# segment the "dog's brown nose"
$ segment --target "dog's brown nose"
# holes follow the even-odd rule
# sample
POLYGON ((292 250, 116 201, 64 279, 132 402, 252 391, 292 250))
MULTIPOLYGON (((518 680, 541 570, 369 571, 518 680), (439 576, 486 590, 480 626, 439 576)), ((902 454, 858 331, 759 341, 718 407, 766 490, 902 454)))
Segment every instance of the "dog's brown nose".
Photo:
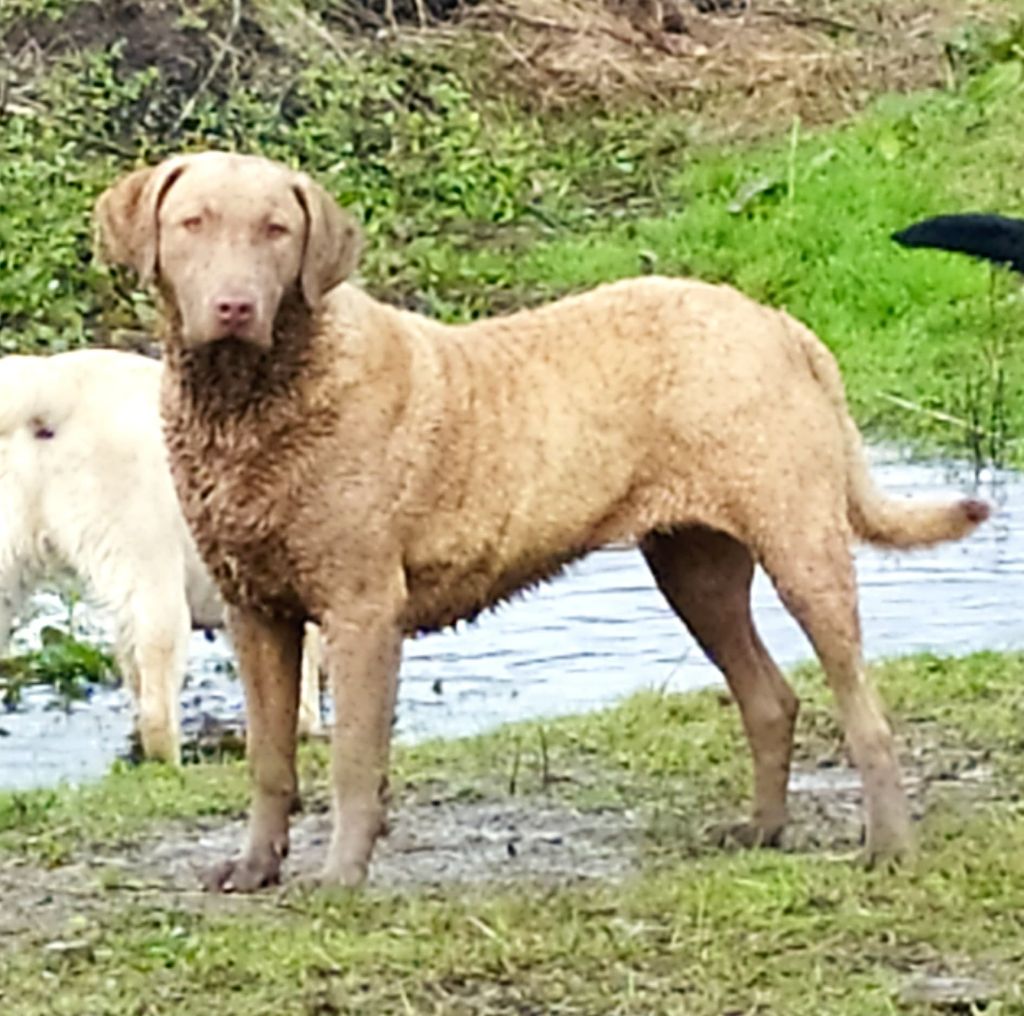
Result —
POLYGON ((215 302, 215 307, 218 323, 225 327, 234 328, 246 325, 251 321, 254 315, 254 302, 250 299, 242 297, 231 296, 218 298, 215 302))

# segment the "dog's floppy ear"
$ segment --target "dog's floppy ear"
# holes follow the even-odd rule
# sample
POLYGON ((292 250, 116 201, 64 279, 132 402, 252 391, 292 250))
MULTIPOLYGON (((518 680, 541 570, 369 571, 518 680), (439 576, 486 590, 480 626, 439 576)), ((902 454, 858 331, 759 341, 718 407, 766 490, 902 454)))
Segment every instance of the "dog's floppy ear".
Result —
POLYGON ((354 218, 344 211, 326 191, 304 174, 299 173, 293 186, 295 195, 305 214, 307 225, 301 272, 301 290, 306 305, 312 310, 318 308, 324 294, 350 276, 357 264, 362 245, 361 232, 354 218))
POLYGON ((132 267, 142 282, 149 282, 157 272, 158 240, 158 215, 161 203, 169 189, 186 169, 184 159, 169 159, 156 167, 137 170, 125 176, 102 193, 95 206, 94 215, 96 252, 108 264, 132 267))

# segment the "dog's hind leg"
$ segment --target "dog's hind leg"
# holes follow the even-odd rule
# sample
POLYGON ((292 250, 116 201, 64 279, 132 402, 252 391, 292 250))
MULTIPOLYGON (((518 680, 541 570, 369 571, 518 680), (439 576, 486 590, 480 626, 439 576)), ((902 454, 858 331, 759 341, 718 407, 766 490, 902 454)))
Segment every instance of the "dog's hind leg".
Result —
POLYGON ((21 602, 20 583, 16 580, 8 581, 5 575, 0 574, 0 656, 6 655, 13 632, 15 619, 17 617, 21 602))
POLYGON ((300 738, 309 738, 319 736, 323 731, 321 700, 322 647, 319 629, 313 623, 306 623, 304 631, 300 699, 298 721, 298 734, 300 738))
POLYGON ((128 656, 128 679, 135 682, 138 714, 138 729, 144 757, 177 765, 181 758, 181 719, 180 696, 186 665, 188 640, 191 627, 186 605, 183 600, 178 604, 160 603, 135 605, 129 646, 119 652, 122 657, 128 656))
POLYGON ((115 622, 115 657, 133 698, 138 732, 144 758, 179 764, 181 748, 180 694, 184 679, 191 622, 181 561, 159 527, 148 531, 126 527, 106 533, 107 539, 90 538, 89 526, 84 529, 79 552, 65 551, 98 603, 111 612, 115 622))
POLYGON ((0 556, 0 656, 6 655, 14 628, 30 588, 30 581, 23 563, 16 555, 0 556))
POLYGON ((912 845, 909 812, 897 760, 893 736, 880 701, 866 673, 862 655, 855 572, 847 521, 824 508, 815 511, 812 491, 801 490, 802 511, 794 504, 790 513, 780 513, 786 527, 771 529, 760 559, 786 607, 810 639, 837 701, 841 723, 863 783, 866 819, 866 849, 868 861, 894 860, 910 852, 912 845))
POLYGON ((743 544, 719 531, 697 525, 646 538, 641 547, 659 587, 713 663, 722 671, 738 704, 753 758, 754 774, 753 822, 730 829, 731 835, 744 845, 777 844, 787 819, 786 797, 798 700, 765 649, 754 626, 750 608, 750 590, 754 568, 752 556, 743 544))

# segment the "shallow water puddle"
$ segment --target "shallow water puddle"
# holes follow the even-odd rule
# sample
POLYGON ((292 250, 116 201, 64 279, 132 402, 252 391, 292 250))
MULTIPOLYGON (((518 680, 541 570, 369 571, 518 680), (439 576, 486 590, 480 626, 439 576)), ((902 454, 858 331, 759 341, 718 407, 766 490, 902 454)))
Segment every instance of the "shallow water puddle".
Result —
MULTIPOLYGON (((719 681, 716 673, 657 592, 637 551, 607 550, 577 564, 563 577, 469 626, 406 643, 397 729, 404 740, 478 733, 502 722, 577 712, 599 707, 641 688, 691 689, 719 681)), ((943 465, 907 463, 891 452, 873 452, 875 478, 890 494, 921 496, 975 491, 997 503, 996 518, 966 542, 899 555, 860 547, 858 561, 866 652, 870 659, 924 651, 953 654, 1024 647, 1024 476, 1010 472, 986 473, 976 487, 972 470, 943 465)), ((0 786, 23 788, 98 777, 125 748, 132 717, 127 691, 101 689, 69 713, 54 709, 50 691, 36 688, 18 712, 0 716, 0 786)), ((240 684, 228 673, 231 653, 220 635, 211 642, 197 632, 192 641, 188 682, 184 695, 186 730, 193 732, 210 719, 236 724, 243 708, 240 684)), ((777 601, 768 581, 760 573, 754 585, 755 615, 764 640, 781 666, 791 665, 811 655, 805 639, 777 601)), ((45 623, 61 624, 66 612, 56 597, 44 594, 37 599, 38 616, 20 637, 29 644, 45 623)), ((106 638, 105 620, 81 607, 76 617, 79 634, 106 638)))

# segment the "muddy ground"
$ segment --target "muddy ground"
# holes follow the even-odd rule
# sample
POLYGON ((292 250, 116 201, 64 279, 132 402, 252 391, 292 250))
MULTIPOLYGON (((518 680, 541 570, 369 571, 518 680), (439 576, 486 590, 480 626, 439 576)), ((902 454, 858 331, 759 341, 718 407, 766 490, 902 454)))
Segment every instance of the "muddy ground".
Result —
MULTIPOLYGON (((588 880, 619 880, 662 857, 694 856, 732 846, 721 841, 725 824, 741 816, 733 814, 679 814, 668 800, 648 791, 636 793, 634 807, 581 808, 573 802, 603 779, 600 773, 581 771, 561 777, 551 793, 477 797, 436 785, 406 789, 392 809, 391 834, 377 847, 369 890, 435 890, 478 885, 494 887, 563 885, 588 880)), ((284 887, 251 897, 213 896, 199 890, 203 868, 236 852, 246 828, 243 817, 165 823, 135 842, 79 851, 68 863, 50 869, 18 858, 0 859, 0 944, 16 944, 27 935, 60 943, 72 919, 81 920, 129 900, 163 908, 239 909, 287 899, 288 893, 307 886, 321 864, 330 834, 330 815, 325 796, 318 790, 292 824, 292 850, 286 867, 284 887)), ((782 850, 833 855, 848 863, 855 858, 862 838, 860 779, 842 754, 830 750, 796 762, 790 784, 792 819, 782 850)), ((914 730, 903 759, 906 784, 916 819, 936 810, 965 814, 1004 795, 982 753, 942 743, 935 731, 923 725, 914 730)))

